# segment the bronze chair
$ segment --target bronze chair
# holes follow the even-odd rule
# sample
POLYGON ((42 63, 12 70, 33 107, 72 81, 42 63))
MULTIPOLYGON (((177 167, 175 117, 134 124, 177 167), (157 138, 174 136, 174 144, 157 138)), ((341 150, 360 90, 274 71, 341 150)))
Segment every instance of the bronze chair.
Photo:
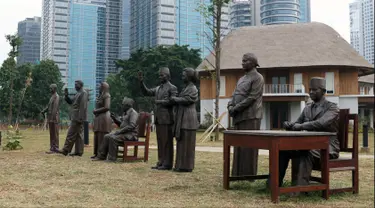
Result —
POLYGON ((149 147, 149 142, 151 130, 151 114, 145 112, 141 112, 139 115, 138 122, 138 141, 124 141, 123 150, 118 152, 120 153, 118 157, 123 158, 123 162, 135 161, 142 160, 147 163, 148 159, 149 147), (144 153, 143 157, 138 157, 138 147, 140 146, 144 146, 144 153), (128 155, 128 147, 134 147, 133 155, 128 155))
MULTIPOLYGON (((340 144, 340 152, 346 152, 351 153, 351 158, 341 158, 329 160, 328 164, 328 168, 329 172, 352 171, 352 185, 351 187, 331 189, 330 188, 329 195, 342 192, 351 192, 356 195, 359 191, 359 180, 358 157, 358 114, 349 114, 349 109, 340 109, 340 116, 338 137, 340 144), (349 121, 353 119, 353 135, 352 146, 350 149, 348 145, 349 139, 349 121)), ((311 177, 310 181, 315 181, 320 182, 322 178, 318 177, 311 177)), ((326 174, 329 176, 329 173, 326 174)))

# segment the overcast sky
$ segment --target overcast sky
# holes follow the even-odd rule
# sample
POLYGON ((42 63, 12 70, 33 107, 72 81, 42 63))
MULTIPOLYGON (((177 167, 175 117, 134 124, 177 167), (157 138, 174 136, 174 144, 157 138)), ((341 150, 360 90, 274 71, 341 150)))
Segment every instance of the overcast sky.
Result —
MULTIPOLYGON (((41 16, 42 0, 0 0, 0 64, 5 60, 10 49, 9 45, 6 41, 4 36, 7 34, 16 34, 18 22, 23 20, 28 17, 41 16)), ((355 0, 311 0, 312 21, 322 22, 332 27, 345 39, 349 42, 350 40, 349 17, 349 4, 355 0)))

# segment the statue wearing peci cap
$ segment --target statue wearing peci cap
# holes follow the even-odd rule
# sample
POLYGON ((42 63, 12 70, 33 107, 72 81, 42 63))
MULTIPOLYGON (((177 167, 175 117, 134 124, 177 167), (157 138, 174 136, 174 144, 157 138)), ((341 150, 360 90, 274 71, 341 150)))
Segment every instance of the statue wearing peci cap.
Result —
MULTIPOLYGON (((253 53, 247 53, 243 55, 242 61, 242 65, 245 75, 238 80, 237 85, 230 101, 229 102, 227 107, 230 115, 233 119, 234 127, 237 130, 259 130, 263 113, 262 104, 262 99, 264 83, 264 77, 256 70, 259 66, 257 58, 253 53)), ((252 175, 257 175, 258 150, 254 149, 239 147, 235 147, 234 152, 232 174, 233 176, 252 175)))
MULTIPOLYGON (((284 126, 286 130, 303 131, 316 131, 333 132, 338 133, 339 123, 339 108, 336 104, 325 99, 326 87, 326 79, 319 77, 313 77, 310 81, 310 87, 309 92, 312 102, 307 104, 303 111, 295 122, 284 121, 284 126)), ((288 165, 290 159, 293 159, 293 164, 297 164, 297 168, 293 170, 292 176, 293 174, 298 178, 292 178, 292 183, 296 185, 308 185, 313 167, 320 167, 320 150, 311 150, 309 151, 280 151, 279 158, 279 184, 282 184, 288 165)), ((336 136, 331 136, 329 142, 329 159, 337 159, 339 156, 339 142, 336 136)))

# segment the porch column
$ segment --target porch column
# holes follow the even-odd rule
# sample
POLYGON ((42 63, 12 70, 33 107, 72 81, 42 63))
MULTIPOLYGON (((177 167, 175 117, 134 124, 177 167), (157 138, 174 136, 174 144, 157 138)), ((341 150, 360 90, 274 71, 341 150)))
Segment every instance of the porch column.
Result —
POLYGON ((374 112, 373 111, 375 110, 371 109, 369 110, 369 114, 370 120, 369 118, 370 123, 370 127, 373 128, 374 128, 374 112))
POLYGON ((364 108, 360 108, 359 111, 359 118, 360 116, 359 120, 361 120, 361 119, 365 118, 365 109, 364 108))

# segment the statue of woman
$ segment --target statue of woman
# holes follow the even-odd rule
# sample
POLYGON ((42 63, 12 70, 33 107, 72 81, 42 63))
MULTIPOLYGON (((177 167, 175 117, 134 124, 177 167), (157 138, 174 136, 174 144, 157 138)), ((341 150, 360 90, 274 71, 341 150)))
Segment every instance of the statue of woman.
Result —
POLYGON ((178 97, 170 97, 171 101, 175 104, 176 108, 176 116, 174 128, 174 134, 177 141, 176 156, 175 168, 173 170, 177 172, 191 172, 194 168, 195 155, 196 137, 196 131, 198 126, 198 122, 196 108, 196 103, 198 100, 198 90, 195 85, 198 80, 197 72, 191 68, 185 68, 182 74, 182 78, 185 84, 185 88, 181 91, 178 97))
POLYGON ((99 95, 96 99, 96 105, 94 110, 93 113, 95 115, 93 128, 94 134, 94 154, 95 155, 90 158, 95 158, 96 157, 98 153, 98 149, 100 146, 104 138, 104 135, 109 133, 110 131, 111 133, 112 121, 110 115, 109 108, 110 110, 110 101, 111 97, 109 93, 109 84, 105 82, 100 83, 99 91, 99 95))

